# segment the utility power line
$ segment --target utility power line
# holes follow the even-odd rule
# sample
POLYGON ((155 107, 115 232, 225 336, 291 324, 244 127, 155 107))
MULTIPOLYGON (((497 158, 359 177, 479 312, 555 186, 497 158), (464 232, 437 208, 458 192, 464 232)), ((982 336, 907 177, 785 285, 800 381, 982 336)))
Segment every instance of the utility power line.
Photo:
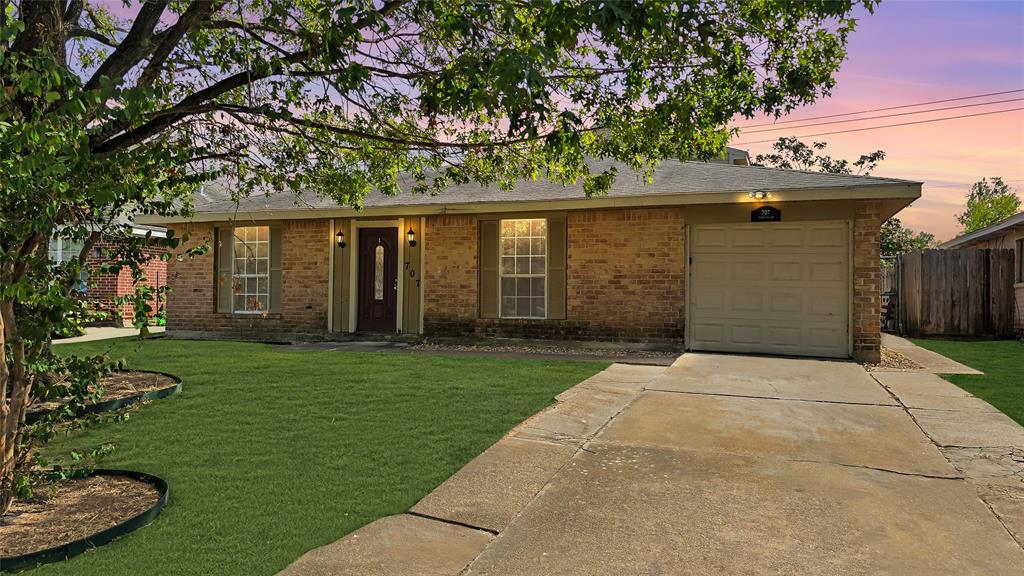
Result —
POLYGON ((742 129, 762 127, 824 119, 834 118, 900 109, 965 100, 1023 92, 1024 88, 1018 89, 995 92, 952 98, 902 105, 870 109, 853 112, 826 115, 758 124, 742 126, 737 127, 742 129))
MULTIPOLYGON (((804 138, 820 136, 850 133, 880 129, 929 123, 957 119, 984 116, 1024 110, 1024 107, 1020 107, 1002 110, 977 113, 922 120, 893 124, 819 133, 801 135, 796 138, 804 138)), ((732 145, 739 146, 763 143, 774 142, 778 140, 776 137, 772 139, 748 142, 741 142, 732 145)))
POLYGON ((1022 101, 1024 97, 1021 97, 980 103, 968 104, 915 111, 903 112, 852 119, 838 120, 799 125, 748 131, 743 131, 744 134, 752 134, 794 129, 824 125, 848 123, 887 118, 936 112, 1006 103, 1022 101))

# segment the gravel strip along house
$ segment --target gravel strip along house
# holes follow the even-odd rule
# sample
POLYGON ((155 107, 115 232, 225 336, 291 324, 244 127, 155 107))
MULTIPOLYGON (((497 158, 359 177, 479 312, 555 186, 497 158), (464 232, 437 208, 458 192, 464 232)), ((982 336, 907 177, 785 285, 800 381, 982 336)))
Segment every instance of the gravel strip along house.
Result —
MULTIPOLYGON (((276 194, 253 196, 234 203, 227 191, 212 183, 197 194, 195 215, 189 222, 152 221, 189 235, 191 244, 212 243, 210 255, 171 262, 167 333, 178 336, 274 339, 339 338, 353 334, 539 338, 672 343, 696 350, 816 356, 878 361, 880 352, 879 224, 921 195, 921 182, 885 178, 814 173, 749 166, 742 152, 732 150, 719 162, 663 161, 649 180, 622 165, 608 195, 586 198, 581 187, 525 180, 509 193, 475 184, 454 186, 436 195, 368 195, 361 211, 307 195, 276 194)), ((594 162, 592 172, 607 168, 612 162, 594 162)))

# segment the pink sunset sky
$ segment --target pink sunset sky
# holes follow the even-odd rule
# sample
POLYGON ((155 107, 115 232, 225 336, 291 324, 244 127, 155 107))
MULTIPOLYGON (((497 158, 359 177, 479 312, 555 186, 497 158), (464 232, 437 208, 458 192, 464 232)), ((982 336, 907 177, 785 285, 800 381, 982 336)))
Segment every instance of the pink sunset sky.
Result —
MULTIPOLYGON (((915 2, 886 0, 870 16, 865 11, 848 45, 848 58, 837 77, 837 84, 831 96, 780 119, 786 120, 845 113, 1024 88, 1024 1, 991 2, 973 1, 945 2, 915 2)), ((1024 110, 1006 113, 868 131, 803 138, 829 143, 827 152, 835 158, 852 159, 881 148, 888 156, 872 174, 924 181, 922 197, 898 215, 906 226, 933 233, 940 240, 950 239, 960 231, 955 215, 962 210, 969 185, 983 177, 999 176, 1024 197, 1024 110)), ((738 135, 731 144, 755 154, 771 151, 771 143, 745 144, 785 136, 798 136, 934 118, 1024 107, 1023 101, 874 120, 738 135)), ((1024 91, 999 96, 868 114, 872 116, 1024 97, 1024 91)), ((737 119, 736 126, 763 124, 765 119, 737 119)))

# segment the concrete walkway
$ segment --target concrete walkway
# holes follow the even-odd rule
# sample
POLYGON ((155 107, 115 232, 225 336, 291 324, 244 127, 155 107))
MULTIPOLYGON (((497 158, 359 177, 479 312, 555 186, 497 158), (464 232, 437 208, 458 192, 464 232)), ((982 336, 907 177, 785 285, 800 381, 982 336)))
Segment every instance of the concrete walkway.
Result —
MULTIPOLYGON (((52 341, 54 345, 96 341, 127 337, 139 337, 139 330, 131 327, 88 327, 84 335, 80 336, 52 341)), ((162 326, 154 326, 149 328, 150 335, 163 334, 166 328, 162 326)))
MULTIPOLYGON (((922 366, 919 371, 936 374, 982 374, 982 372, 934 352, 918 346, 904 338, 890 334, 883 333, 881 343, 883 347, 893 350, 922 366)), ((884 369, 875 369, 879 371, 887 371, 884 369)))
POLYGON ((977 402, 917 373, 869 374, 853 363, 688 353, 668 368, 615 365, 559 396, 557 405, 531 418, 452 477, 405 514, 382 519, 299 559, 282 574, 436 575, 825 574, 1017 575, 1024 569, 1024 550, 1013 535, 1012 506, 1024 500, 1024 473, 1014 472, 1012 454, 1024 449, 1024 430, 977 402))

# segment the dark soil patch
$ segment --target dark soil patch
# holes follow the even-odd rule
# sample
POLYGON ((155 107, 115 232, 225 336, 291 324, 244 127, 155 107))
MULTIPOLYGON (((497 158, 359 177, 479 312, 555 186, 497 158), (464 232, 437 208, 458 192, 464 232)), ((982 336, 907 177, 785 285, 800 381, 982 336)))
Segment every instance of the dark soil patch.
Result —
MULTIPOLYGON (((98 383, 104 392, 98 402, 103 402, 133 396, 144 393, 171 387, 177 385, 177 380, 170 376, 158 373, 141 371, 123 371, 110 374, 101 378, 98 383)), ((47 412, 59 408, 62 403, 57 401, 35 403, 29 407, 28 412, 47 412)))
POLYGON ((117 525, 147 510, 159 500, 160 492, 150 483, 123 476, 99 475, 92 477, 65 481, 38 489, 45 499, 16 502, 10 513, 0 518, 0 539, 3 557, 11 558, 59 546, 94 535, 117 525))

